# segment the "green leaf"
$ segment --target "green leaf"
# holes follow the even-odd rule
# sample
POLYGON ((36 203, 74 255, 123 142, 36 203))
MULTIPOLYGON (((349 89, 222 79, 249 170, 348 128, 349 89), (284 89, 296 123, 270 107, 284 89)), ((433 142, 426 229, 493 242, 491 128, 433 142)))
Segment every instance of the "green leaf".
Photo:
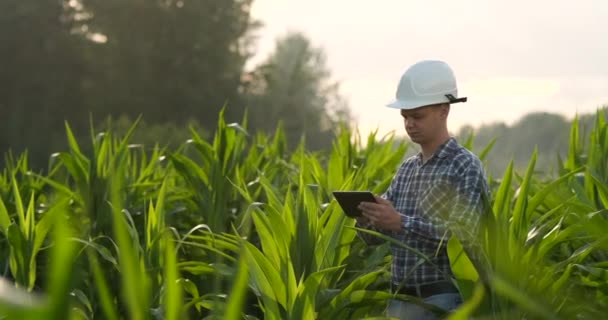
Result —
POLYGON ((297 319, 310 319, 315 318, 316 310, 316 296, 322 291, 324 278, 329 274, 334 273, 343 269, 343 266, 339 266, 315 272, 308 276, 304 282, 297 288, 297 297, 292 308, 289 311, 290 318, 297 319))
POLYGON ((529 218, 533 213, 549 194, 555 191, 559 186, 565 182, 571 177, 575 175, 580 172, 584 172, 584 167, 582 167, 565 174, 546 185, 531 198, 527 206, 527 212, 526 214, 529 218))
POLYGON ((100 300, 101 308, 102 313, 105 319, 115 320, 119 319, 118 314, 116 307, 114 303, 114 298, 109 288, 108 283, 97 258, 92 248, 87 248, 86 252, 91 271, 93 275, 94 284, 94 288, 97 293, 100 300))
POLYGON ((14 223, 8 227, 8 241, 10 245, 10 266, 11 272, 16 281, 18 287, 24 287, 31 291, 29 280, 29 254, 30 252, 26 244, 26 240, 23 235, 20 227, 14 223))
MULTIPOLYGON (((332 312, 326 317, 322 319, 340 319, 344 318, 344 315, 340 316, 341 312, 350 305, 359 305, 382 304, 391 299, 398 299, 406 301, 412 301, 412 297, 397 295, 384 291, 366 290, 354 290, 343 299, 341 299, 338 305, 331 309, 332 312)), ((429 305, 429 308, 434 310, 439 309, 438 307, 429 305)), ((419 304, 425 304, 421 301, 416 303, 419 304)))
POLYGON ((234 282, 228 298, 228 302, 226 306, 226 312, 223 318, 229 320, 235 320, 242 319, 242 315, 245 301, 245 297, 247 292, 249 276, 249 268, 244 254, 241 254, 238 266, 238 271, 235 278, 234 277, 234 282))
POLYGON ((17 184, 17 180, 13 175, 12 181, 13 193, 18 220, 18 225, 19 226, 24 239, 29 240, 30 238, 30 234, 33 230, 30 227, 26 218, 26 209, 24 209, 24 205, 21 196, 19 188, 17 184))
POLYGON ((517 304, 517 306, 542 319, 559 319, 550 306, 549 307, 545 301, 543 301, 541 296, 534 296, 523 290, 515 286, 511 283, 496 275, 492 275, 490 282, 495 291, 502 296, 511 300, 517 304))
POLYGON ((74 289, 70 294, 70 296, 72 296, 76 298, 80 304, 81 304, 88 309, 86 310, 90 313, 93 313, 93 311, 91 303, 87 296, 79 289, 74 289))
POLYGON ((479 158, 483 161, 491 150, 495 144, 497 140, 496 138, 493 138, 480 153, 479 158))
POLYGON ((67 319, 71 309, 69 296, 75 274, 73 271, 75 264, 77 253, 77 249, 76 242, 71 241, 71 231, 63 220, 65 211, 63 210, 59 213, 51 216, 54 234, 54 245, 51 252, 52 256, 49 274, 54 275, 49 279, 47 292, 49 292, 50 306, 50 310, 49 319, 67 319))
POLYGON ((123 186, 124 170, 125 163, 117 160, 112 171, 111 199, 114 235, 119 249, 119 260, 122 277, 121 278, 122 292, 129 314, 129 318, 133 320, 143 320, 149 309, 149 300, 148 279, 142 265, 138 251, 135 247, 135 243, 122 210, 123 204, 121 200, 121 191, 123 186))
POLYGON ((4 203, 4 202, 0 196, 0 228, 6 237, 8 233, 8 229, 11 223, 10 215, 9 214, 4 203))
POLYGON ((215 272, 216 270, 213 266, 206 262, 186 261, 188 262, 182 262, 178 264, 180 270, 196 275, 211 274, 215 272))
POLYGON ((577 114, 572 122, 570 133, 570 137, 568 155, 566 163, 567 167, 571 170, 578 167, 579 165, 577 157, 582 149, 579 145, 579 123, 578 116, 577 114))
MULTIPOLYGON (((523 180, 519 188, 519 192, 517 198, 512 214, 512 222, 510 227, 511 235, 515 238, 511 238, 516 241, 512 244, 519 245, 523 245, 527 236, 526 231, 525 233, 528 220, 526 213, 528 202, 529 191, 533 176, 534 169, 537 157, 537 150, 536 147, 533 153, 523 180)), ((515 249, 513 246, 511 249, 515 249)), ((515 253, 512 250, 511 253, 515 253)))
POLYGON ((178 284, 179 272, 177 265, 177 258, 172 236, 170 232, 165 232, 165 251, 164 280, 165 294, 164 301, 166 313, 165 318, 167 320, 173 320, 184 319, 181 311, 183 294, 181 286, 178 284))
POLYGON ((84 204, 82 197, 78 193, 74 192, 67 186, 61 183, 59 183, 51 179, 41 175, 36 174, 32 174, 32 175, 54 188, 58 191, 60 191, 63 196, 76 201, 81 205, 85 205, 84 204))
POLYGON ((329 314, 327 318, 333 318, 336 312, 347 305, 352 302, 353 298, 353 294, 365 292, 364 288, 365 289, 376 281, 378 278, 385 271, 375 271, 370 273, 362 275, 358 277, 353 281, 345 288, 335 297, 331 300, 330 305, 334 313, 329 314))
POLYGON ((257 232, 258 232, 264 254, 274 266, 280 266, 286 259, 288 255, 288 250, 289 240, 284 237, 286 228, 280 216, 272 210, 269 210, 267 216, 260 212, 254 212, 253 217, 257 232))
POLYGON ((353 229, 344 228, 345 224, 352 227, 354 224, 354 220, 346 217, 335 203, 323 212, 322 220, 328 219, 324 224, 318 244, 315 250, 317 264, 319 269, 323 269, 337 265, 341 265, 348 255, 350 250, 350 243, 356 238, 356 233, 353 229))
POLYGON ((475 287, 472 297, 464 303, 447 318, 449 320, 467 320, 472 318, 476 310, 480 305, 483 300, 485 293, 484 285, 480 282, 478 282, 475 287))
POLYGON ((608 184, 603 183, 590 169, 589 172, 589 176, 593 182, 597 191, 597 193, 604 207, 604 208, 608 208, 608 184))
POLYGON ((477 271, 467 255, 464 250, 460 242, 456 237, 452 236, 448 241, 447 246, 448 256, 450 260, 451 269, 455 277, 460 280, 469 280, 474 282, 479 279, 479 275, 477 271))
POLYGON ((178 171, 190 182, 193 187, 197 186, 201 186, 201 188, 203 184, 209 184, 209 178, 206 172, 201 169, 195 162, 188 158, 184 156, 176 154, 171 154, 170 158, 172 162, 178 171), (202 184, 197 182, 201 180, 202 184), (195 179, 199 179, 198 181, 195 179))
POLYGON ((34 259, 38 253, 49 231, 53 225, 55 222, 56 224, 58 220, 61 224, 63 221, 59 219, 64 216, 68 209, 68 205, 70 200, 69 198, 64 198, 56 204, 55 204, 44 214, 35 227, 34 238, 32 250, 32 259, 34 259))
POLYGON ((286 306, 286 290, 285 285, 282 280, 278 269, 254 246, 250 243, 246 243, 244 253, 251 272, 250 282, 256 293, 262 300, 266 309, 270 316, 280 318, 279 305, 286 306))
POLYGON ((82 158, 83 157, 76 139, 67 121, 65 121, 65 126, 66 132, 68 139, 69 146, 72 151, 73 152, 77 155, 82 158))

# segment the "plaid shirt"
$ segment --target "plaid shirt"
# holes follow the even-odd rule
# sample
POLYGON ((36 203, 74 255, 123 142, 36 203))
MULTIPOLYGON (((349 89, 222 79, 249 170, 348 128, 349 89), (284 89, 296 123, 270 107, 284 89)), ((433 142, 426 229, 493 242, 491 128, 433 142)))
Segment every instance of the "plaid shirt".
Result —
POLYGON ((472 153, 458 144, 454 138, 450 138, 447 142, 440 146, 433 156, 423 164, 421 154, 409 158, 403 162, 383 197, 391 201, 394 207, 401 215, 402 228, 400 232, 382 232, 428 256, 435 266, 426 261, 410 250, 392 244, 392 285, 409 287, 446 280, 445 274, 451 276, 450 264, 447 252, 447 241, 453 232, 467 250, 476 245, 474 241, 483 208, 481 193, 486 191, 489 196, 489 190, 481 161, 472 153))

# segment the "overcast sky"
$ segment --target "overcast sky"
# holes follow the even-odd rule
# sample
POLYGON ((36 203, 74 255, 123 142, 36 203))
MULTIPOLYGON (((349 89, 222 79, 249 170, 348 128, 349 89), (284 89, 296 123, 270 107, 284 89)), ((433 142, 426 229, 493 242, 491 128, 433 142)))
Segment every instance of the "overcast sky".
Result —
POLYGON ((341 83, 341 93, 347 98, 361 131, 365 132, 378 127, 382 133, 391 130, 404 131, 397 110, 384 107, 394 97, 400 75, 408 66, 422 59, 442 59, 452 66, 457 78, 460 96, 469 96, 469 103, 453 105, 449 121, 450 130, 455 131, 464 124, 476 126, 497 121, 512 123, 528 112, 543 111, 559 113, 571 118, 577 113, 593 112, 603 104, 608 104, 608 0, 528 0, 499 1, 495 0, 379 0, 373 1, 351 0, 254 0, 252 16, 263 21, 264 26, 258 33, 258 60, 264 58, 273 49, 276 38, 291 30, 304 32, 315 45, 324 49, 334 79, 341 83))

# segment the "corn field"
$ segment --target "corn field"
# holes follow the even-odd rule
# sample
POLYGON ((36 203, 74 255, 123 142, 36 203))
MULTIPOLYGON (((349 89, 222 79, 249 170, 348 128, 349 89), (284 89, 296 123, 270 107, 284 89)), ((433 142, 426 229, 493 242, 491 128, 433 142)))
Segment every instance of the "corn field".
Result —
MULTIPOLYGON (((92 128, 87 149, 77 141, 66 123, 68 150, 51 155, 46 173, 35 173, 28 167, 27 154, 7 157, 6 165, 0 173, 0 319, 382 319, 387 299, 417 300, 412 297, 390 294, 390 237, 380 246, 367 246, 358 235, 354 220, 346 217, 330 194, 335 190, 368 190, 381 194, 387 187, 410 146, 396 141, 395 135, 380 137, 373 133, 366 138, 342 128, 329 152, 308 152, 303 144, 289 150, 281 127, 272 135, 247 132, 247 124, 226 124, 221 114, 213 141, 205 141, 194 131, 178 150, 139 145, 129 139, 137 125, 120 138, 111 132, 98 133, 92 128)), ((464 255, 456 239, 449 239, 449 252, 455 276, 465 303, 448 319, 602 319, 608 310, 608 124, 600 111, 589 135, 585 135, 574 120, 566 158, 557 158, 558 170, 553 177, 535 172, 536 153, 531 154, 527 171, 519 173, 510 165, 502 177, 489 176, 492 189, 480 239, 487 261, 487 270, 481 270, 464 255)), ((491 150, 491 144, 478 154, 483 159, 491 150)), ((473 137, 463 143, 470 149, 473 144, 473 137)))

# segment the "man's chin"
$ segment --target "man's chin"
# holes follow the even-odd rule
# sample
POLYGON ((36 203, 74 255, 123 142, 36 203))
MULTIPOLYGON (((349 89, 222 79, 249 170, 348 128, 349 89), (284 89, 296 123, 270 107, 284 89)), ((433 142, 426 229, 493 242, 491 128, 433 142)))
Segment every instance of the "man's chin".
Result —
POLYGON ((420 143, 420 137, 416 135, 409 135, 409 139, 413 142, 416 143, 420 143))

